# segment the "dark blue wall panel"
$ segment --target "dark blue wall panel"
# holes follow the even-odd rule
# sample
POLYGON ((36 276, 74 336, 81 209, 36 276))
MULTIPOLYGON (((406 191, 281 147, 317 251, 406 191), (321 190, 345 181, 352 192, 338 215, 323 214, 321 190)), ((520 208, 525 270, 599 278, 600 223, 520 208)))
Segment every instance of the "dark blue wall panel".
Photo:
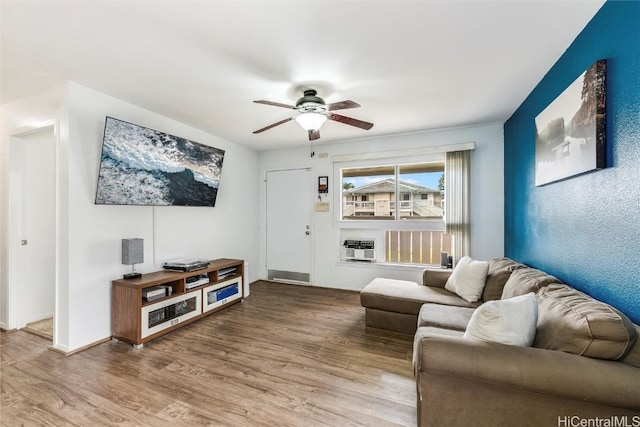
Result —
POLYGON ((505 255, 548 272, 579 289, 620 309, 636 323, 640 323, 640 1, 607 1, 596 15, 513 115, 505 124, 505 176, 505 255), (587 68, 598 59, 607 59, 607 168, 540 187, 535 187, 535 117, 587 68))

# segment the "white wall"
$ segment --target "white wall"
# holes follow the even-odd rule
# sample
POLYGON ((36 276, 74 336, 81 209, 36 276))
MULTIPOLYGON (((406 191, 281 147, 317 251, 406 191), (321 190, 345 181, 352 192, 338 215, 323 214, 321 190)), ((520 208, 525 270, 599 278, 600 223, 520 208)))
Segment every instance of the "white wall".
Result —
MULTIPOLYGON (((421 268, 391 267, 378 264, 366 265, 362 264, 352 265, 338 262, 341 237, 341 230, 336 224, 334 212, 337 208, 334 197, 335 191, 340 191, 341 184, 334 182, 332 156, 419 148, 439 145, 475 142, 476 148, 472 155, 471 186, 472 190, 471 201, 471 256, 480 259, 489 259, 503 255, 503 124, 493 123, 475 126, 429 131, 411 134, 364 139, 323 145, 321 141, 315 147, 316 156, 311 159, 309 146, 297 149, 261 152, 259 158, 261 179, 265 178, 266 171, 290 168, 311 167, 314 179, 324 175, 329 176, 329 195, 327 199, 330 203, 330 212, 315 212, 312 227, 312 284, 321 286, 360 290, 373 278, 382 276, 404 280, 421 281, 421 268), (327 153, 327 158, 320 158, 320 153, 327 153)), ((261 278, 266 278, 265 229, 265 188, 263 184, 260 188, 260 270, 261 278)), ((349 232, 349 236, 367 236, 372 233, 366 229, 349 232)), ((342 230, 343 236, 348 232, 342 230)))
MULTIPOLYGON (((60 123, 60 136, 58 140, 58 171, 60 186, 58 193, 59 214, 58 269, 69 273, 58 276, 57 338, 53 345, 64 351, 72 351, 111 336, 111 308, 110 301, 111 281, 129 271, 130 267, 121 264, 121 238, 140 237, 144 239, 145 262, 136 268, 143 273, 160 269, 163 261, 178 257, 218 258, 225 257, 248 260, 250 280, 257 277, 259 252, 255 242, 258 231, 258 202, 256 197, 259 179, 256 152, 125 102, 69 82, 57 102, 58 108, 49 108, 52 117, 60 123), (226 150, 216 207, 156 207, 95 205, 94 201, 105 116, 107 115, 226 150)), ((44 107, 48 99, 41 97, 22 108, 12 105, 3 105, 2 116, 19 118, 44 107)), ((6 195, 6 178, 3 172, 0 191, 6 195)), ((7 131, 2 127, 3 155, 8 150, 4 142, 7 131)), ((3 234, 2 250, 5 251, 6 241, 3 234)), ((6 280, 2 281, 2 293, 6 288, 6 280)))

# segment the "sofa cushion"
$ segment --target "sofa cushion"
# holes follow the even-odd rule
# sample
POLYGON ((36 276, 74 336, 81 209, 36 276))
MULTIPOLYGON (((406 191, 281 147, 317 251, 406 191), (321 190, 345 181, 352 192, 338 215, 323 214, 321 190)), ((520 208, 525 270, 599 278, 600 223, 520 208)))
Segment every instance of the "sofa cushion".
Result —
POLYGON ((530 292, 536 293, 542 288, 552 283, 561 283, 558 279, 542 271, 529 267, 525 267, 513 271, 505 284, 502 294, 502 299, 506 299, 526 294, 530 292))
POLYGON ((478 303, 468 303, 453 293, 443 288, 418 285, 414 282, 400 280, 381 278, 376 278, 369 283, 360 293, 361 306, 382 310, 417 315, 422 305, 429 302, 439 304, 469 307, 475 307, 479 305, 478 303))
POLYGON ((435 327, 452 330, 464 331, 475 309, 471 307, 462 307, 450 306, 438 304, 427 303, 422 306, 418 315, 418 320, 417 327, 435 327))
POLYGON ((431 267, 423 270, 423 280, 422 284, 426 286, 431 286, 444 288, 446 283, 452 272, 452 269, 435 268, 431 267))
POLYGON ((411 314, 401 313, 383 310, 378 310, 373 308, 365 307, 365 325, 369 327, 393 331, 409 335, 413 335, 417 329, 416 314, 411 314))
POLYGON ((475 260, 467 256, 459 260, 455 267, 453 272, 445 284, 446 289, 456 294, 468 302, 475 302, 480 300, 484 288, 488 270, 488 262, 475 260))
POLYGON ((624 357, 634 344, 637 338, 637 332, 632 322, 623 314, 614 308, 564 284, 552 284, 539 291, 537 296, 538 302, 538 321, 536 337, 534 343, 535 347, 557 350, 584 356, 595 358, 616 360, 624 357))
POLYGON ((483 301, 497 300, 501 298, 505 284, 514 270, 527 267, 525 265, 512 260, 508 258, 496 258, 489 261, 488 271, 482 298, 483 301))
MULTIPOLYGON (((623 359, 619 359, 624 363, 635 367, 640 368, 640 339, 636 339, 635 343, 628 352, 623 359)), ((636 323, 635 327, 636 331, 636 336, 640 337, 640 327, 636 323)))
POLYGON ((489 301, 484 303, 474 311, 464 334, 464 338, 473 339, 482 341, 529 347, 533 343, 536 332, 537 316, 537 301, 534 293, 529 293, 525 295, 503 300, 489 301))

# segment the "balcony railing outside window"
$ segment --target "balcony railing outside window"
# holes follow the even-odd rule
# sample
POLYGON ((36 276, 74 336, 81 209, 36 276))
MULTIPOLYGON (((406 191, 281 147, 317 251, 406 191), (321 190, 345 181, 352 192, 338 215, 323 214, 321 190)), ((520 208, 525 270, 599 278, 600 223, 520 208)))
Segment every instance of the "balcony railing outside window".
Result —
POLYGON ((440 264, 440 253, 444 251, 450 253, 452 246, 452 236, 440 231, 406 230, 387 230, 385 233, 385 256, 387 262, 391 262, 415 264, 430 264, 435 265, 440 264))
MULTIPOLYGON (((395 216, 396 201, 387 202, 388 210, 377 209, 376 202, 371 201, 363 202, 347 200, 343 202, 343 217, 347 218, 355 216, 368 215, 377 219, 385 219, 395 216)), ((434 213, 427 207, 435 205, 431 202, 426 200, 415 200, 413 201, 400 201, 400 218, 410 218, 415 220, 428 219, 434 219, 434 213)))

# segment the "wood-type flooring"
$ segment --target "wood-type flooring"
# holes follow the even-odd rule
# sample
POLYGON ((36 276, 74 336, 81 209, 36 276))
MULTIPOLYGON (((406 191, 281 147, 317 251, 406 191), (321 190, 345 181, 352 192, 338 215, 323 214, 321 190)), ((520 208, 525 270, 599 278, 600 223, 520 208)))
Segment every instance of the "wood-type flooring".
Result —
POLYGON ((242 302, 151 342, 138 351, 123 342, 109 341, 70 356, 47 349, 49 341, 23 331, 0 333, 0 426, 387 426, 416 426, 415 385, 411 369, 412 337, 364 327, 364 308, 360 306, 358 292, 256 281, 251 287, 251 295, 242 302))

